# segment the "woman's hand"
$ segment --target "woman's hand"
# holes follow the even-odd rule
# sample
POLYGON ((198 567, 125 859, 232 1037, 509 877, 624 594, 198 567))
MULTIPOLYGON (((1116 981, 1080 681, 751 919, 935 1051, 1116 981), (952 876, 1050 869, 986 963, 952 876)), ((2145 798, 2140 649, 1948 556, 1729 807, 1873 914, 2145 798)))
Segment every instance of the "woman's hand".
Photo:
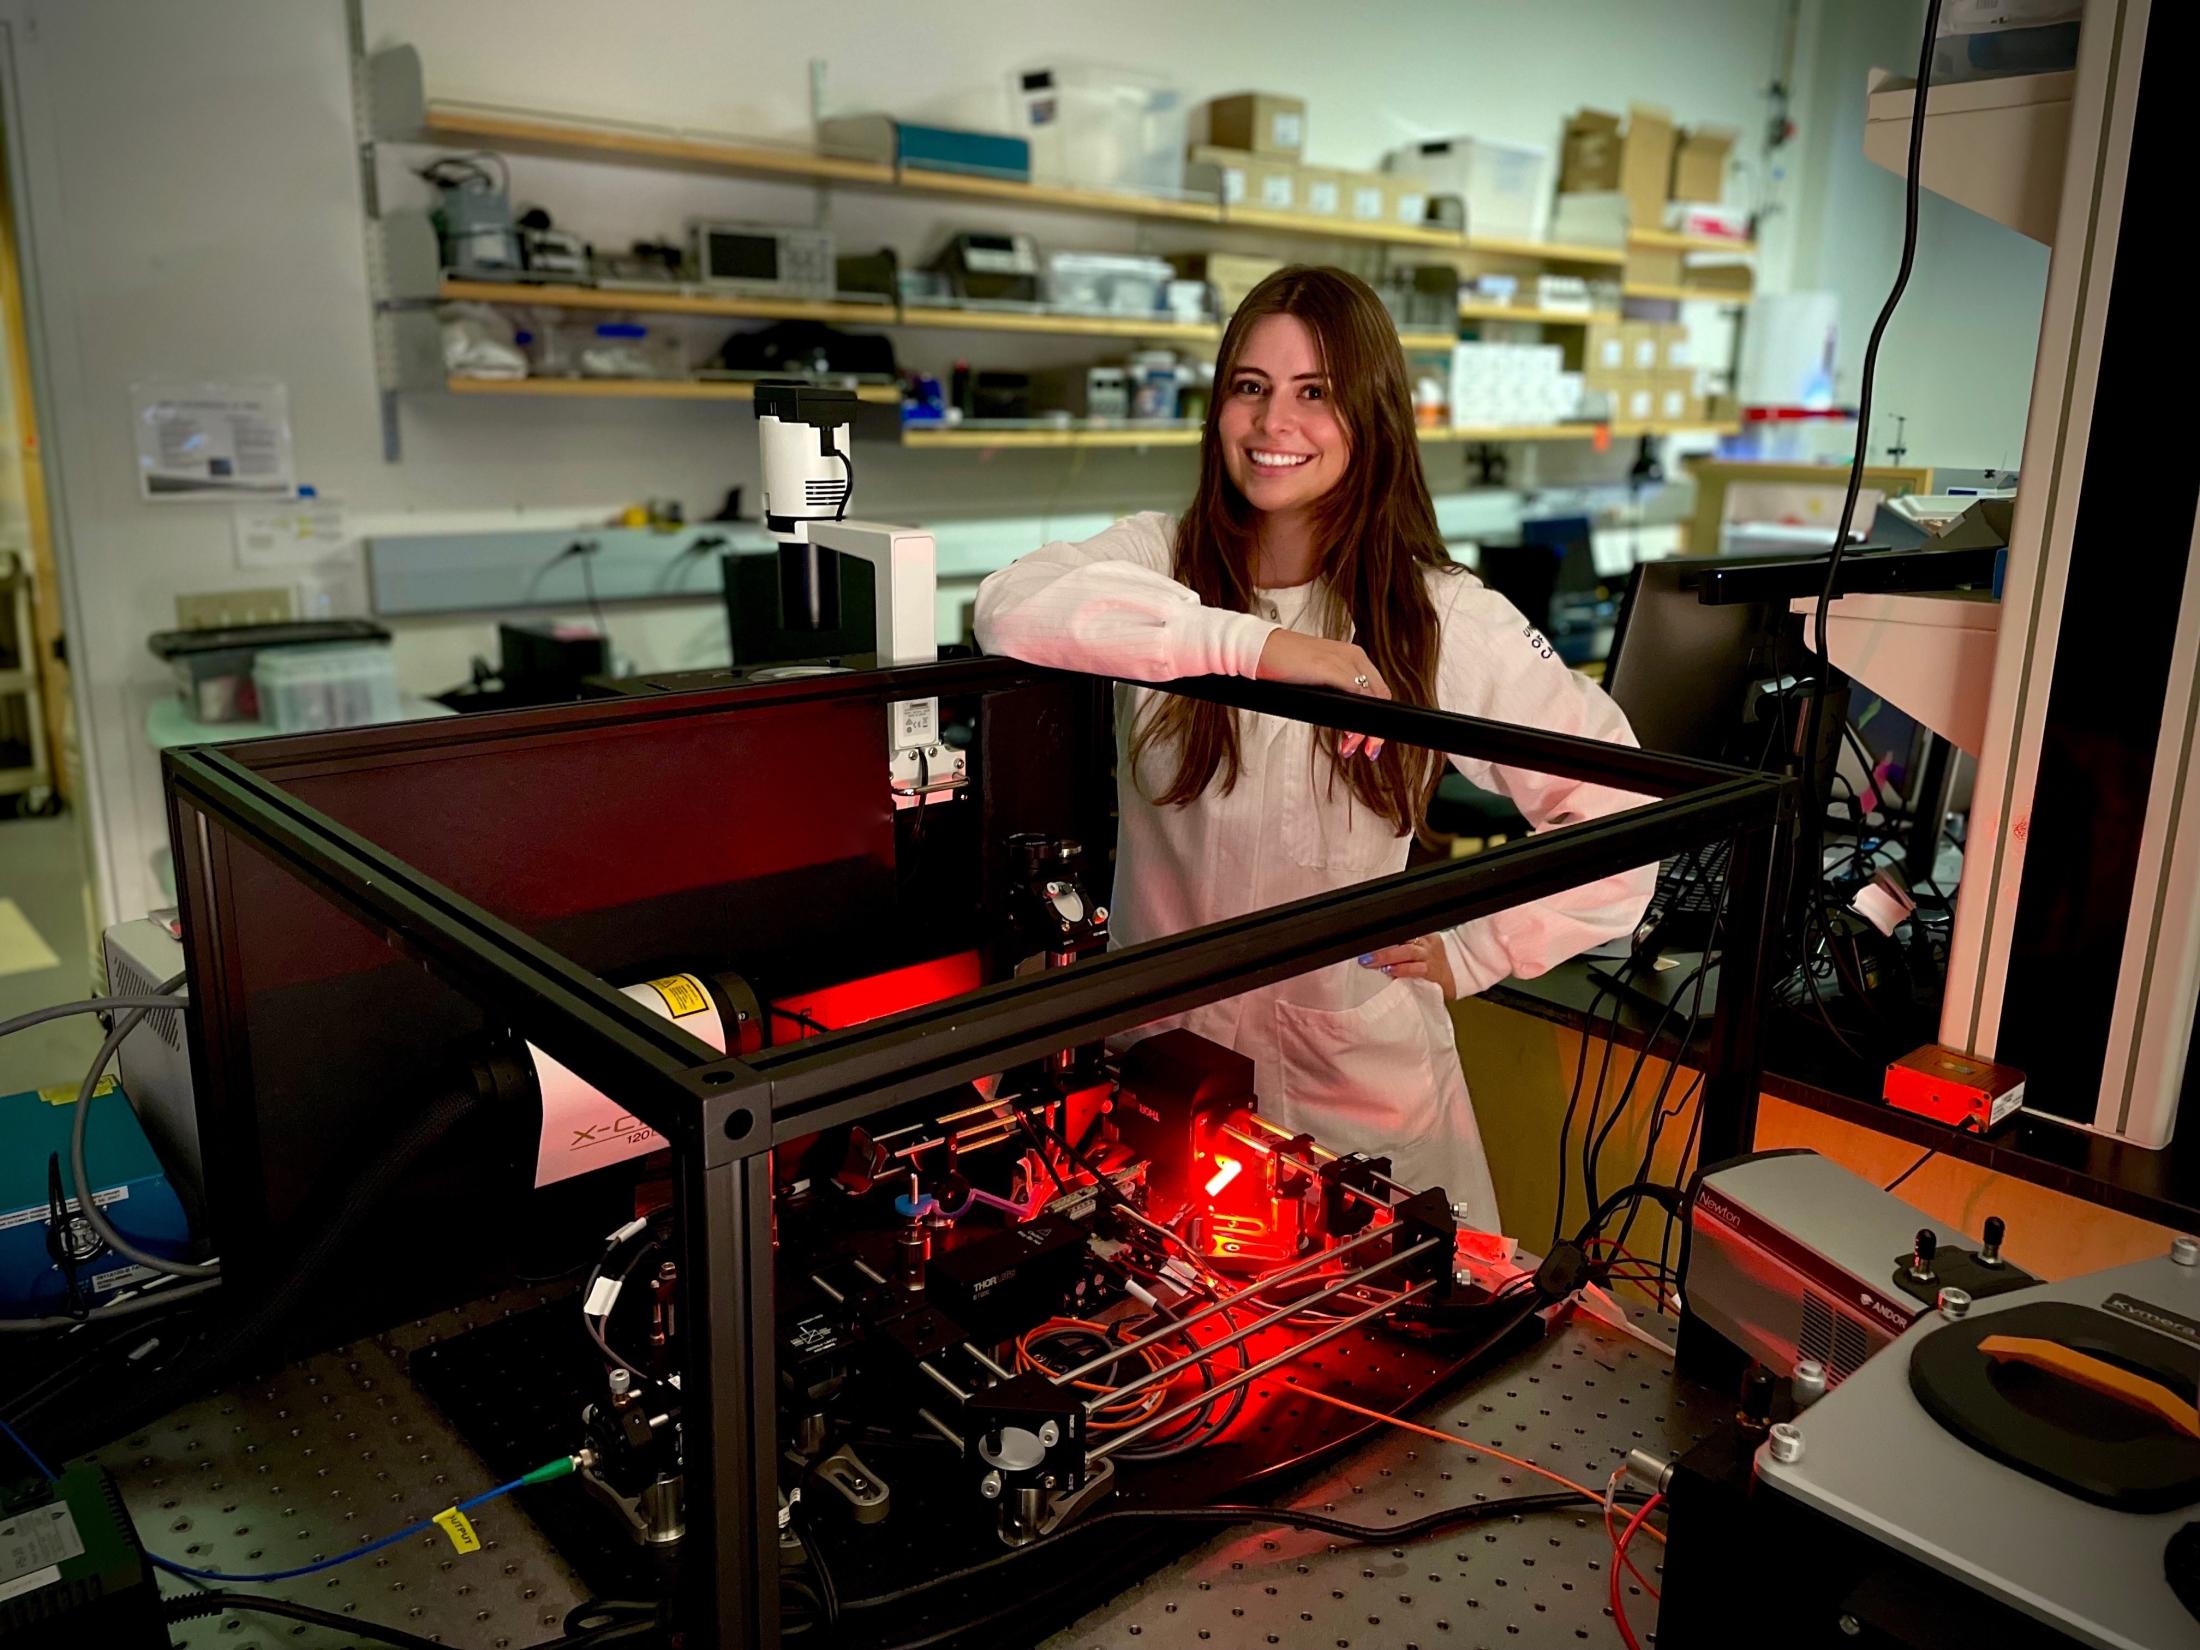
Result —
MULTIPOLYGON (((1335 688, 1387 700, 1393 695, 1365 651, 1351 643, 1301 634, 1281 627, 1270 634, 1259 657, 1255 671, 1256 679, 1335 688)), ((1348 732, 1339 743, 1339 756, 1348 757, 1362 750, 1370 761, 1379 756, 1384 741, 1348 732)))
POLYGON ((1456 996, 1456 988, 1446 950, 1439 936, 1430 935, 1402 945, 1384 948, 1358 958, 1360 966, 1379 969, 1392 978, 1431 979, 1440 986, 1447 1002, 1456 996))

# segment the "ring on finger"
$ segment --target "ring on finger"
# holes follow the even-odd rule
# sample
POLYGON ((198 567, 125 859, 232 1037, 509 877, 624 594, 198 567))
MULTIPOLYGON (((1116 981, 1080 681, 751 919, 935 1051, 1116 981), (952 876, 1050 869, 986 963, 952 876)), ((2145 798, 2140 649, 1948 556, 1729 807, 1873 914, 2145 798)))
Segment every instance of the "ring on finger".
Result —
POLYGON ((1371 685, 1370 677, 1364 674, 1359 674, 1354 676, 1354 687, 1360 691, 1366 691, 1371 685))

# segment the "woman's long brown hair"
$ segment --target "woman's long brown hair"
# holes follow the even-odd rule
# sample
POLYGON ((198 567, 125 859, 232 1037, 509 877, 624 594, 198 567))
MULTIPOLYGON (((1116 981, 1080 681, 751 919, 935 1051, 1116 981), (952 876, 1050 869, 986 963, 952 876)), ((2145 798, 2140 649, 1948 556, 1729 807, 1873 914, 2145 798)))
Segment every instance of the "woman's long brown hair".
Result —
MULTIPOLYGON (((1261 282, 1240 305, 1224 333, 1205 421, 1198 488, 1176 531, 1173 576, 1209 606, 1249 612, 1253 602, 1257 512, 1232 482, 1225 466, 1219 420, 1246 339, 1255 323, 1271 315, 1293 315, 1313 334, 1328 382, 1327 392, 1350 443, 1344 474, 1315 505, 1316 529, 1326 547, 1319 570, 1328 594, 1322 633, 1358 643, 1400 702, 1433 705, 1439 640, 1437 616, 1422 573, 1429 566, 1450 567, 1423 474, 1404 357, 1394 324, 1374 291, 1356 277, 1335 268, 1298 266, 1281 270, 1261 282)), ((1243 771, 1236 712, 1228 707, 1163 694, 1133 733, 1133 762, 1155 747, 1177 751, 1175 776, 1154 801, 1161 805, 1189 805, 1219 779, 1226 795, 1243 771)), ((1376 761, 1337 759, 1334 731, 1319 736, 1353 795, 1401 834, 1419 829, 1439 768, 1433 753, 1392 743, 1376 761)))

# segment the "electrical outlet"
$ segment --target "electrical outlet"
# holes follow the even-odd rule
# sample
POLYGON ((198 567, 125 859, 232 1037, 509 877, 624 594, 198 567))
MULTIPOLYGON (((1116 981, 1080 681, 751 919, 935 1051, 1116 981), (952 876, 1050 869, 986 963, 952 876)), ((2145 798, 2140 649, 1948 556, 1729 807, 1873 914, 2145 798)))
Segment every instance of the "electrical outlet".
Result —
POLYGON ((247 624, 284 622, 295 618, 295 593, 285 586, 179 595, 174 600, 179 629, 214 629, 247 624))

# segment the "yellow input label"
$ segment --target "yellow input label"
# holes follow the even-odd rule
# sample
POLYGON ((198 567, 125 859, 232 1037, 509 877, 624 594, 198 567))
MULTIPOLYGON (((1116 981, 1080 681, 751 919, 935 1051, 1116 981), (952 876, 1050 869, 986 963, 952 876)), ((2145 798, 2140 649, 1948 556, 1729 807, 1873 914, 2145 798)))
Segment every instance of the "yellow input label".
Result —
POLYGON ((456 1552, 464 1556, 480 1551, 482 1544, 470 1521, 454 1506, 434 1516, 433 1522, 444 1530, 456 1552))
POLYGON ((671 1015, 676 1018, 702 1012, 709 1007, 709 1001, 695 980, 685 975, 678 975, 648 982, 664 1000, 671 1015))
MULTIPOLYGON (((37 1091, 40 1099, 45 1103, 56 1106, 76 1103, 79 1084, 69 1083, 41 1088, 37 1091)), ((115 1092, 117 1081, 113 1073, 102 1075, 92 1092, 93 1099, 103 1097, 115 1092)))

